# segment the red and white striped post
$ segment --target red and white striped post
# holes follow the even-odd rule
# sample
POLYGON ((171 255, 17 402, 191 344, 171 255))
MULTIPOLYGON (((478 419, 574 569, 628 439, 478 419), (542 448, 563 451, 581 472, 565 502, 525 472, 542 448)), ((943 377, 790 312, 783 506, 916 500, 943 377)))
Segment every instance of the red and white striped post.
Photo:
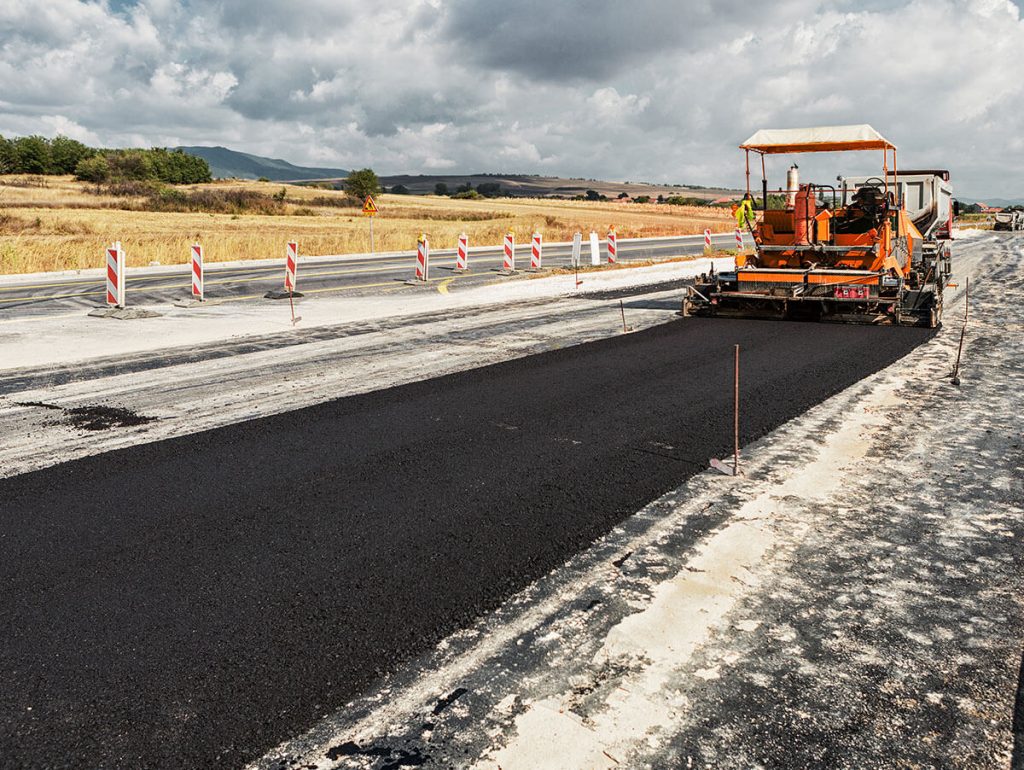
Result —
POLYGON ((429 274, 429 241, 425 233, 419 237, 417 244, 417 258, 415 280, 422 282, 427 282, 429 274))
POLYGON ((608 260, 609 264, 615 264, 617 261, 617 235, 614 227, 611 227, 607 236, 607 242, 608 260))
POLYGON ((106 249, 107 276, 106 297, 107 304, 112 307, 125 307, 125 257, 120 240, 106 249))
POLYGON ((292 241, 287 243, 286 261, 285 290, 291 293, 296 292, 297 280, 298 247, 297 242, 292 241))
POLYGON ((704 234, 704 247, 705 253, 710 253, 712 250, 712 237, 710 229, 705 229, 704 234))
POLYGON ((738 253, 742 253, 744 249, 743 236, 741 229, 736 227, 735 232, 736 248, 738 253))
POLYGON ((510 231, 506 235, 504 241, 504 257, 502 273, 509 275, 515 273, 515 238, 514 233, 510 231))
POLYGON ((531 271, 540 271, 542 267, 542 250, 543 248, 542 235, 539 231, 532 234, 531 261, 531 271))
POLYGON ((194 244, 191 248, 192 280, 192 296, 200 302, 204 301, 204 272, 203 247, 199 244, 194 244))
POLYGON ((464 272, 468 271, 468 237, 466 233, 462 233, 458 238, 457 253, 457 258, 455 272, 464 272))

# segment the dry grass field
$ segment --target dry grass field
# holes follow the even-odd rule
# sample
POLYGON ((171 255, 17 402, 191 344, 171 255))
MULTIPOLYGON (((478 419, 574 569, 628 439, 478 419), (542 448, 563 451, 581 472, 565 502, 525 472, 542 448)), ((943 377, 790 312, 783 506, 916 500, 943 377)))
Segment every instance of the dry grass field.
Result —
MULTIPOLYGON (((0 274, 79 269, 102 266, 104 245, 120 239, 131 265, 185 263, 190 243, 202 242, 208 261, 283 257, 286 240, 297 239, 302 253, 312 255, 369 252, 369 225, 358 208, 344 207, 342 192, 270 183, 231 181, 195 186, 185 191, 250 191, 272 196, 286 190, 279 214, 180 212, 147 211, 145 197, 114 197, 69 177, 32 177, 0 176, 0 274)), ((604 233, 612 225, 623 238, 700 233, 704 228, 723 229, 729 226, 729 210, 664 205, 512 198, 461 200, 431 196, 383 195, 379 201, 380 212, 374 223, 376 251, 411 250, 420 233, 427 233, 434 248, 453 248, 460 232, 468 233, 471 245, 499 244, 505 232, 512 230, 519 240, 527 240, 533 231, 541 231, 547 241, 569 240, 575 231, 604 233)))

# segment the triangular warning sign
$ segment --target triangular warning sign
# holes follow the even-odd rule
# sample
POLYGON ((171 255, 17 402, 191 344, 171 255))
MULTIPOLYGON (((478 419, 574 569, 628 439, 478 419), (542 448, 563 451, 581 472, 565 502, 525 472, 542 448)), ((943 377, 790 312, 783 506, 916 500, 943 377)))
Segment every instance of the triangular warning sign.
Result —
POLYGON ((372 197, 373 196, 367 196, 365 200, 364 205, 362 211, 364 214, 372 216, 378 213, 377 207, 372 197))

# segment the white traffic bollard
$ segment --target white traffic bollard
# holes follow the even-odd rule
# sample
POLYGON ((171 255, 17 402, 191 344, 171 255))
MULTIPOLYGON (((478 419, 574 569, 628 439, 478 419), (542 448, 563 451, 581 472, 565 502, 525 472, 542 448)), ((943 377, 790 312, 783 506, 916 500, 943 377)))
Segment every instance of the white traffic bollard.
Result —
POLYGON ((504 249, 503 268, 499 273, 505 275, 511 275, 515 274, 515 238, 514 233, 510 231, 506 235, 504 239, 504 249))
POLYGON ((429 240, 424 232, 418 240, 417 249, 416 280, 423 282, 427 282, 429 277, 429 240))
POLYGON ((204 272, 203 247, 199 244, 194 244, 191 248, 192 278, 192 297, 200 302, 204 301, 204 272))
POLYGON ((457 259, 455 272, 468 272, 468 238, 467 234, 463 233, 459 236, 457 250, 457 259))
POLYGON ((297 274, 298 252, 297 242, 291 241, 287 243, 286 260, 286 270, 284 286, 285 290, 291 294, 297 291, 297 274))
POLYGON ((617 235, 614 227, 611 227, 607 237, 607 242, 608 260, 609 264, 615 264, 617 261, 617 235))
POLYGON ((590 232, 591 262, 592 266, 600 266, 600 242, 598 234, 594 231, 590 232))
POLYGON ((106 303, 112 307, 125 307, 125 257, 120 240, 106 249, 107 275, 106 303))
POLYGON ((531 259, 531 264, 530 268, 531 272, 539 272, 542 268, 542 234, 536 231, 532 236, 531 259))
POLYGON ((710 229, 705 229, 704 234, 704 245, 705 253, 710 253, 712 249, 712 238, 710 229))
POLYGON ((736 248, 738 253, 742 253, 744 248, 742 231, 736 227, 735 232, 736 248))

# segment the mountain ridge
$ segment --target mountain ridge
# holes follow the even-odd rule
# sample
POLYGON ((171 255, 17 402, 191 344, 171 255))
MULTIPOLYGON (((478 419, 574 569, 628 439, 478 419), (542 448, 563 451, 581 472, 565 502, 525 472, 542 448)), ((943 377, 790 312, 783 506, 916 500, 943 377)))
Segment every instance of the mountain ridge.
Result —
POLYGON ((344 169, 299 166, 282 159, 270 158, 237 151, 221 146, 184 146, 176 148, 188 154, 202 158, 207 161, 214 178, 267 179, 274 181, 305 181, 319 179, 334 179, 347 176, 349 172, 344 169))

